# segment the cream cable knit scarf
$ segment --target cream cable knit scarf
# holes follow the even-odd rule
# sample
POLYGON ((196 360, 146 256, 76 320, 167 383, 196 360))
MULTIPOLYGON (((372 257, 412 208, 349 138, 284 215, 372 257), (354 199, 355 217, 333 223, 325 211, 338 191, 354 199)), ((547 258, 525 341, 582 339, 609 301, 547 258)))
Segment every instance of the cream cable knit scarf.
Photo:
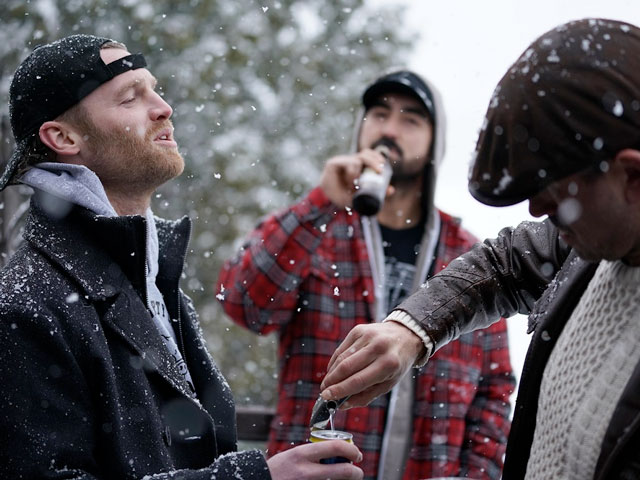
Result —
POLYGON ((616 405, 640 357, 640 268, 629 267, 621 262, 602 261, 562 332, 545 368, 539 397, 535 432, 525 480, 585 480, 593 477, 600 452, 600 446, 616 405))

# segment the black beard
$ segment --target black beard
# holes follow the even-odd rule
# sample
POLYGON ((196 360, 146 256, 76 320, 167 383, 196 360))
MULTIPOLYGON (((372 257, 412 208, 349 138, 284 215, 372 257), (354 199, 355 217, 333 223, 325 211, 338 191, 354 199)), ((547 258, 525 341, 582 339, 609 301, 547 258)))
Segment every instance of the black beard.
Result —
POLYGON ((396 154, 401 161, 404 157, 402 149, 400 147, 394 140, 387 137, 382 137, 371 145, 371 148, 374 149, 377 147, 382 145, 385 146, 391 150, 395 150, 396 154))
POLYGON ((405 160, 404 154, 402 148, 392 139, 388 137, 382 137, 371 145, 371 148, 374 149, 382 144, 391 150, 395 150, 396 156, 396 160, 388 159, 392 167, 392 176, 390 182, 391 185, 397 188, 412 187, 421 184, 423 175, 423 171, 415 172, 408 172, 404 170, 405 160))
POLYGON ((397 168, 393 168, 393 172, 389 184, 397 188, 410 187, 420 184, 422 182, 423 172, 416 173, 412 173, 406 172, 401 167, 397 168))

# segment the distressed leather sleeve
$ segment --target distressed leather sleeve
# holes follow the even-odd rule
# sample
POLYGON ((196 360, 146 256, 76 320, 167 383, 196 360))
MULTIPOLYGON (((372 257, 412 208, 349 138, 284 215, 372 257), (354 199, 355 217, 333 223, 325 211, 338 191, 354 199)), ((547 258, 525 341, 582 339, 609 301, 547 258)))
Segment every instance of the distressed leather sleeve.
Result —
POLYGON ((420 322, 435 345, 434 351, 465 333, 488 326, 503 317, 507 318, 517 313, 528 314, 533 305, 560 268, 571 250, 559 237, 557 228, 547 219, 543 222, 523 222, 514 228, 510 227, 502 229, 496 237, 477 244, 468 252, 455 259, 442 271, 430 279, 424 287, 399 305, 396 310, 403 310, 420 322))

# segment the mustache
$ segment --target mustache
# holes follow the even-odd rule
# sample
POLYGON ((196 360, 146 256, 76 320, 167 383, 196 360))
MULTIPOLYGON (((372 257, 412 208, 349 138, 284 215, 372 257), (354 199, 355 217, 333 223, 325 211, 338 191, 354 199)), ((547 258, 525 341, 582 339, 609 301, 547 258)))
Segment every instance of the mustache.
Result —
POLYGON ((371 145, 371 148, 374 149, 381 145, 385 146, 391 150, 395 150, 396 154, 400 159, 404 158, 403 152, 400 146, 392 139, 388 137, 382 137, 371 145))
POLYGON ((166 119, 159 124, 155 125, 146 132, 145 137, 147 140, 155 138, 155 136, 163 130, 170 127, 173 133, 174 128, 172 123, 170 119, 166 119))

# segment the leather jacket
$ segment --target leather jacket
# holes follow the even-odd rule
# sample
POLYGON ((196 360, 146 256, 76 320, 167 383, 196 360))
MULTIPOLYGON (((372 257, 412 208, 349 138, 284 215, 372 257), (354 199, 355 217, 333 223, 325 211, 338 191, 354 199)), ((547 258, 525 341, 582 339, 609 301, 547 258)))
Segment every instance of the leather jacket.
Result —
MULTIPOLYGON (((530 315, 528 333, 533 333, 523 369, 507 448, 503 478, 507 480, 524 478, 534 433, 539 393, 543 373, 552 350, 573 310, 594 274, 598 264, 584 261, 560 239, 557 228, 547 219, 543 222, 524 222, 517 227, 503 229, 495 239, 487 239, 449 264, 448 268, 430 279, 424 289, 403 302, 397 309, 408 313, 422 324, 438 349, 461 334, 490 325, 501 317, 508 317, 518 313, 530 315)), ((640 478, 640 463, 636 458, 640 440, 640 366, 638 364, 618 403, 604 438, 595 473, 594 479, 626 478, 640 478)))

